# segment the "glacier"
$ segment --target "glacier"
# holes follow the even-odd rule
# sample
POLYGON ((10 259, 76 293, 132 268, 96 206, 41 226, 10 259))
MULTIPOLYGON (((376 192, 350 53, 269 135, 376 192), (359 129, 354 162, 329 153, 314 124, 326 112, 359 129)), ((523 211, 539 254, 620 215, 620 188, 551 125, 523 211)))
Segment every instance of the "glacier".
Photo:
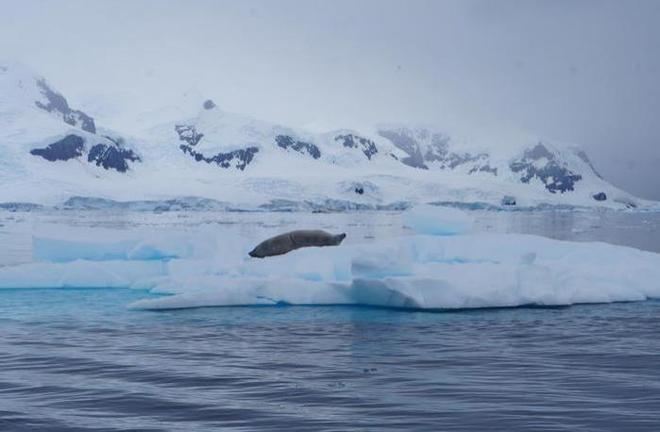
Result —
POLYGON ((0 288, 33 288, 102 287, 142 289, 163 295, 137 301, 129 306, 136 309, 153 310, 216 306, 269 305, 358 305, 410 309, 444 310, 535 305, 548 306, 640 300, 660 297, 660 254, 598 242, 584 243, 561 241, 533 235, 475 232, 471 215, 455 209, 419 206, 405 212, 402 218, 407 234, 365 242, 360 239, 330 248, 304 248, 285 255, 261 260, 249 258, 246 253, 254 246, 253 241, 239 234, 206 227, 185 234, 144 228, 135 233, 123 233, 95 228, 93 237, 64 229, 59 232, 34 233, 32 240, 33 262, 0 267, 0 288))

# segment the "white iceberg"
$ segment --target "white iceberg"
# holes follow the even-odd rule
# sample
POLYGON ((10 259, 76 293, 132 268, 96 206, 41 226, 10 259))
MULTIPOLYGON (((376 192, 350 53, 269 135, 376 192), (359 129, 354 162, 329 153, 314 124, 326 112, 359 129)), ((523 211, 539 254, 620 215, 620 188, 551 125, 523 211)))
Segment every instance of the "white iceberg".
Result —
POLYGON ((0 267, 0 288, 69 287, 116 287, 145 289, 169 295, 137 301, 132 307, 143 309, 159 309, 218 306, 280 304, 305 305, 354 304, 402 308, 445 309, 508 307, 527 305, 560 305, 641 300, 660 297, 660 254, 602 243, 584 243, 560 241, 532 235, 475 233, 447 235, 472 231, 472 220, 461 211, 425 207, 404 214, 404 223, 418 233, 366 243, 347 243, 337 247, 299 249, 285 255, 262 259, 248 258, 247 253, 253 242, 225 232, 216 233, 203 229, 187 233, 144 232, 136 237, 109 235, 97 230, 93 241, 88 233, 64 233, 65 238, 35 236, 33 243, 34 263, 0 267))
POLYGON ((437 235, 450 235, 463 234, 471 231, 475 220, 467 213, 454 208, 429 205, 418 205, 405 212, 403 216, 404 224, 418 234, 437 235))
POLYGON ((153 282, 152 290, 173 296, 137 301, 132 307, 150 309, 232 305, 283 304, 354 304, 406 308, 439 309, 506 307, 526 305, 560 305, 641 300, 660 297, 660 255, 602 243, 578 243, 553 240, 530 235, 476 234, 456 237, 413 236, 371 245, 359 245, 320 250, 304 249, 263 262, 248 260, 235 267, 196 267, 200 272, 194 277, 187 273, 180 277, 173 271, 164 279, 153 282))

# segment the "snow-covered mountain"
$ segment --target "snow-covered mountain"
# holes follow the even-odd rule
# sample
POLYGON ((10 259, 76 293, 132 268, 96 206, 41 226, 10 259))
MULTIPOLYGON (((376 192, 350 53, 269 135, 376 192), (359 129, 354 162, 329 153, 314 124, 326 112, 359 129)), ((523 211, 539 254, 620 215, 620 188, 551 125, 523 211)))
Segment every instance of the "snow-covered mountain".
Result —
POLYGON ((597 173, 585 152, 575 147, 528 136, 471 138, 433 128, 402 125, 383 125, 360 131, 346 129, 317 134, 223 111, 211 99, 200 104, 198 114, 148 128, 134 137, 101 127, 91 116, 70 106, 67 100, 45 80, 16 65, 0 63, 0 182, 0 203, 29 202, 50 205, 82 206, 119 205, 116 201, 177 202, 181 205, 219 205, 233 208, 300 209, 395 208, 418 202, 439 202, 514 208, 548 205, 627 207, 652 205, 612 186, 597 173))
POLYGON ((52 88, 46 80, 32 74, 20 65, 0 64, 0 137, 2 148, 0 156, 0 178, 3 184, 0 201, 6 201, 10 198, 22 201, 39 201, 45 198, 34 190, 42 188, 47 193, 55 194, 75 189, 75 185, 91 181, 103 171, 127 172, 132 164, 141 161, 135 149, 116 132, 98 127, 94 119, 85 113, 70 107, 65 97, 52 88))

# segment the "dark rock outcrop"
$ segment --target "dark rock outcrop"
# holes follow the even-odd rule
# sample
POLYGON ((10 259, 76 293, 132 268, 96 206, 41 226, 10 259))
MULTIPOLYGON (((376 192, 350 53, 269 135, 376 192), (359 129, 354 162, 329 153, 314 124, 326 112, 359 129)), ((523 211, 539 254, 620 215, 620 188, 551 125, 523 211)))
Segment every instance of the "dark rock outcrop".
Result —
POLYGON ((44 205, 26 202, 2 202, 0 205, 0 210, 3 210, 11 212, 28 212, 33 211, 40 210, 44 209, 44 205))
POLYGON ((335 142, 341 142, 342 146, 348 148, 359 148, 368 159, 371 160, 371 157, 378 152, 378 150, 374 142, 366 138, 351 134, 346 134, 342 135, 335 136, 335 142))
POLYGON ((178 135, 180 140, 185 142, 189 144, 190 146, 194 146, 198 144, 200 140, 204 137, 204 133, 198 133, 195 127, 191 125, 175 125, 175 130, 178 135))
POLYGON ((140 161, 140 159, 132 150, 123 148, 116 145, 96 144, 90 150, 88 154, 88 162, 93 163, 106 169, 113 169, 122 172, 126 172, 129 168, 128 162, 140 161))
POLYGON ((216 107, 216 105, 210 98, 203 103, 203 108, 206 110, 210 110, 216 107))
POLYGON ((56 112, 61 114, 63 121, 70 125, 78 127, 85 131, 95 134, 96 130, 94 119, 83 112, 78 110, 72 110, 69 106, 67 100, 60 94, 52 90, 48 85, 44 79, 36 81, 38 86, 46 99, 46 103, 39 101, 35 101, 36 106, 51 113, 56 112))
POLYGON ((514 206, 517 204, 516 199, 515 197, 507 195, 506 195, 502 198, 501 203, 504 206, 514 206))
POLYGON ((491 167, 488 163, 488 155, 484 153, 474 154, 449 152, 450 137, 440 133, 432 133, 425 129, 420 129, 414 133, 407 129, 379 130, 378 134, 392 142, 396 147, 405 152, 407 156, 399 160, 403 163, 414 168, 429 169, 429 162, 443 169, 454 169, 460 166, 471 165, 468 173, 485 172, 497 175, 497 168, 491 167), (422 151, 418 138, 427 142, 426 149, 422 151))
POLYGON ((478 172, 484 172, 492 174, 496 176, 497 176, 498 172, 498 170, 496 167, 492 167, 488 164, 487 164, 479 166, 475 166, 470 169, 469 174, 472 174, 478 172))
MULTIPOLYGON (((106 169, 114 169, 120 172, 125 172, 129 169, 128 162, 140 161, 140 159, 132 150, 121 147, 122 143, 122 139, 114 139, 110 137, 105 137, 113 144, 106 144, 100 143, 93 146, 87 155, 87 161, 93 163, 106 169)), ((40 156, 49 161, 65 161, 83 156, 85 152, 85 140, 77 135, 71 134, 58 141, 40 149, 34 149, 29 152, 33 155, 40 156)))
POLYGON ((44 148, 30 150, 30 154, 37 156, 40 156, 49 161, 64 161, 82 156, 84 149, 84 139, 79 136, 71 134, 56 142, 51 144, 44 148))
POLYGON ((600 192, 598 193, 597 193, 592 196, 594 200, 599 201, 605 201, 607 200, 607 196, 604 192, 600 192))
POLYGON ((352 182, 347 182, 342 185, 342 192, 347 193, 353 193, 360 196, 375 198, 379 195, 379 189, 377 185, 369 181, 356 181, 352 182))
POLYGON ((638 207, 637 203, 628 198, 624 198, 620 197, 613 200, 616 202, 624 205, 629 209, 633 209, 638 207))
POLYGON ((497 175, 497 168, 493 168, 487 163, 488 155, 483 153, 474 155, 467 153, 460 154, 456 153, 449 153, 444 160, 441 160, 441 166, 443 169, 447 168, 454 169, 460 166, 468 164, 473 164, 472 168, 470 168, 469 173, 472 174, 478 172, 486 172, 497 175))
POLYGON ((424 157, 421 152, 417 142, 406 130, 379 130, 378 134, 392 142, 395 146, 405 152, 408 156, 400 159, 402 163, 415 168, 428 169, 427 165, 424 162, 424 157))
POLYGON ((315 159, 321 158, 321 153, 319 149, 316 145, 302 141, 294 140, 291 136, 285 135, 277 135, 275 138, 277 145, 281 148, 286 149, 290 149, 300 153, 304 155, 308 155, 315 159))
POLYGON ((525 151, 522 158, 515 160, 510 163, 510 168, 513 172, 521 175, 520 180, 524 183, 529 183, 532 178, 537 178, 544 184, 546 189, 552 193, 573 191, 576 183, 582 180, 582 176, 571 171, 551 152, 542 143, 538 143, 536 146, 525 151), (538 165, 545 160, 542 166, 538 165))
POLYGON ((596 176, 602 179, 604 179, 603 178, 593 165, 591 161, 587 155, 584 151, 578 151, 576 154, 581 160, 587 164, 596 176))
POLYGON ((219 153, 213 156, 208 157, 195 150, 190 146, 186 145, 180 145, 180 149, 185 153, 190 155, 197 161, 203 161, 210 164, 213 163, 223 168, 229 168, 233 165, 238 169, 242 171, 245 167, 251 163, 255 156, 260 150, 256 147, 249 147, 224 153, 219 153))
MULTIPOLYGON (((425 160, 429 162, 442 162, 446 160, 449 152, 448 150, 450 138, 442 134, 436 133, 431 136, 431 143, 427 148, 426 152, 424 156, 425 160)), ((429 132, 425 132, 422 136, 428 136, 429 132)))

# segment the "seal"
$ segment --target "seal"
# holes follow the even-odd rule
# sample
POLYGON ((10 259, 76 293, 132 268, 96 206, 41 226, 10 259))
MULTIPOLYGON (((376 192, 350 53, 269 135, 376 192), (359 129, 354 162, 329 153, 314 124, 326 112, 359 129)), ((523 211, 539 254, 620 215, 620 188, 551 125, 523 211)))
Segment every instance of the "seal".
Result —
POLYGON ((297 230, 275 236, 262 242, 249 253, 250 257, 261 258, 285 254, 293 250, 306 247, 338 246, 346 237, 345 233, 334 235, 322 230, 297 230))

